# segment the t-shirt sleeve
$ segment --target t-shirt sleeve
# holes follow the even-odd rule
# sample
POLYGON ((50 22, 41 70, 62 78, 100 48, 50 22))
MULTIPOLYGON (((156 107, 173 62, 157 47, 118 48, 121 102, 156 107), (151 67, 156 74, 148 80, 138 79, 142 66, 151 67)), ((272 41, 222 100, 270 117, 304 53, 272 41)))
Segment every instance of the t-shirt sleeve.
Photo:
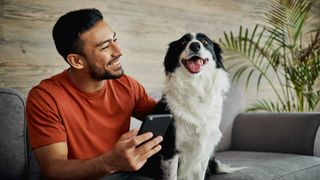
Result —
POLYGON ((133 117, 134 117, 141 120, 142 119, 152 111, 152 110, 155 106, 157 102, 152 97, 148 95, 143 86, 137 81, 131 78, 130 78, 133 85, 134 95, 135 93, 135 107, 133 113, 133 117))
POLYGON ((26 104, 26 115, 28 128, 29 138, 33 149, 39 147, 48 145, 59 142, 66 142, 66 136, 65 129, 59 116, 58 108, 53 97, 47 92, 43 89, 36 87, 29 92, 26 104))

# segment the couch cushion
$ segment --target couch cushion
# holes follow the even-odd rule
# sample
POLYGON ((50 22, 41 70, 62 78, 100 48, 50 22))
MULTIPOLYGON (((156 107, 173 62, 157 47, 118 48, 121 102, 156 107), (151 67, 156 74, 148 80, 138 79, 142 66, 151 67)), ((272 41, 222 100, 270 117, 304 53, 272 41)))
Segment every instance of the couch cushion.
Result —
POLYGON ((220 129, 222 133, 222 138, 219 143, 216 149, 216 151, 222 151, 230 149, 231 145, 232 128, 234 123, 234 121, 239 114, 245 110, 245 100, 242 91, 240 87, 232 83, 231 87, 227 93, 224 101, 222 117, 220 127, 220 129))
POLYGON ((307 155, 314 155, 314 148, 316 136, 320 122, 320 113, 304 113, 243 113, 237 117, 234 123, 232 137, 232 150, 251 151, 259 151, 274 152, 307 155))
POLYGON ((220 174, 211 176, 209 179, 214 180, 234 180, 232 179, 241 180, 302 180, 318 180, 320 176, 320 158, 311 156, 295 155, 291 154, 271 153, 256 152, 236 151, 228 151, 224 152, 220 152, 216 154, 216 158, 224 164, 228 164, 232 166, 245 166, 248 168, 229 174, 220 174))
POLYGON ((24 102, 20 95, 16 91, 9 89, 0 89, 0 152, 0 179, 22 179, 26 174, 25 170, 27 166, 27 161, 26 157, 27 150, 25 144, 26 136, 26 126, 24 118, 24 102))
POLYGON ((33 180, 36 179, 41 179, 41 173, 38 163, 32 150, 31 149, 30 143, 28 143, 28 175, 27 179, 33 180))

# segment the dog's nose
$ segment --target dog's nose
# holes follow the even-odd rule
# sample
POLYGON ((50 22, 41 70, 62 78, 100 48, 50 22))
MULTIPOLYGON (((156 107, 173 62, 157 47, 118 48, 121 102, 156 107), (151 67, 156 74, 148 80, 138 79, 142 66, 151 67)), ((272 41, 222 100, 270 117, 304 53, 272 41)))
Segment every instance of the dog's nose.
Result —
POLYGON ((194 52, 198 52, 200 50, 200 46, 201 47, 199 42, 192 42, 190 45, 190 50, 194 52))

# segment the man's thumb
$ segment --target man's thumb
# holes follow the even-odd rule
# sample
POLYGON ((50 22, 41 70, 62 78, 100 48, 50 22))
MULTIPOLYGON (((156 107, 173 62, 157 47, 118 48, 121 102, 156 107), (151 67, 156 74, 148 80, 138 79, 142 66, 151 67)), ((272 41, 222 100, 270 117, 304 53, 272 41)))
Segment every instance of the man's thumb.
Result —
POLYGON ((121 136, 121 139, 130 139, 138 134, 138 129, 135 128, 125 133, 121 136))

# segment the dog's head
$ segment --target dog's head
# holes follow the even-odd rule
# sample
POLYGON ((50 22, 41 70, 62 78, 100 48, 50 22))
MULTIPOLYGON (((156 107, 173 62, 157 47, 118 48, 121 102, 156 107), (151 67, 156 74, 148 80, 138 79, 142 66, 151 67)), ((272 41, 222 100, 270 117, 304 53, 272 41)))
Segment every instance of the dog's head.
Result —
POLYGON ((171 74, 175 72, 178 68, 182 68, 186 72, 191 75, 199 74, 203 71, 209 66, 214 67, 218 69, 224 67, 222 63, 221 53, 222 51, 218 44, 214 42, 203 33, 190 33, 186 34, 178 40, 174 41, 169 44, 169 48, 165 57, 164 64, 166 75, 171 74))

